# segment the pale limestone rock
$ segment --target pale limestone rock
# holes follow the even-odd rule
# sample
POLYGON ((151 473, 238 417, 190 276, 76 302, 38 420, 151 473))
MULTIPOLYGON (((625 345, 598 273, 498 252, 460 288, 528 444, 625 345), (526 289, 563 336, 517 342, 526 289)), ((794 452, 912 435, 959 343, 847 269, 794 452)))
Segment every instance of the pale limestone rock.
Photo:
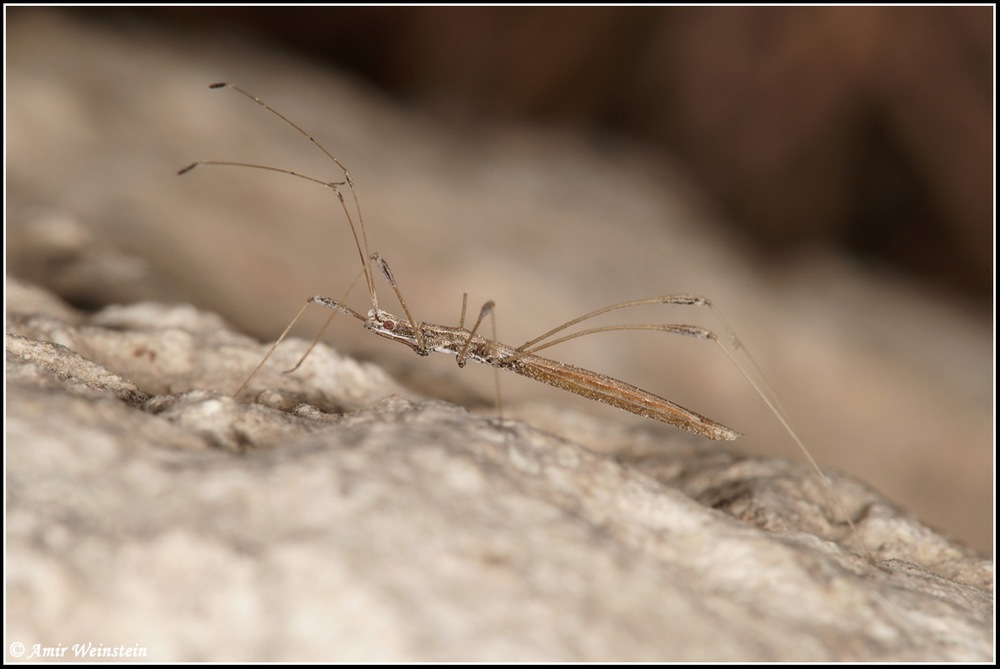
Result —
POLYGON ((36 295, 37 311, 24 299, 7 318, 7 639, 33 645, 84 643, 146 647, 152 661, 202 661, 803 660, 989 660, 992 652, 992 564, 927 529, 860 484, 837 476, 833 481, 878 564, 859 556, 856 539, 835 522, 815 478, 805 467, 779 460, 739 459, 717 445, 677 431, 632 428, 537 406, 522 411, 534 424, 557 430, 567 420, 603 446, 600 453, 520 421, 480 416, 446 403, 408 399, 378 368, 343 358, 322 344, 294 376, 272 372, 294 361, 305 344, 292 341, 248 392, 268 405, 227 397, 265 348, 226 329, 217 317, 183 306, 112 307, 87 317, 10 281, 21 296, 36 295))

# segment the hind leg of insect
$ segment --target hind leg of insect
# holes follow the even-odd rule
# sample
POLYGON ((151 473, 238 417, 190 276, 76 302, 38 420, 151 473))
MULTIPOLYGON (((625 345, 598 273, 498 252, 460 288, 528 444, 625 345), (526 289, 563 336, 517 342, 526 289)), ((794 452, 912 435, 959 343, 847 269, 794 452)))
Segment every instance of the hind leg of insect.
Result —
POLYGON ((787 413, 761 369, 730 325, 710 299, 700 296, 684 294, 662 296, 613 304, 593 311, 566 322, 521 345, 517 350, 520 354, 531 354, 581 336, 619 330, 655 330, 715 341, 755 390, 794 442, 822 483, 829 501, 840 517, 847 523, 869 562, 874 564, 875 560, 851 517, 847 512, 832 485, 793 426, 787 413), (578 331, 553 339, 553 336, 576 325, 613 311, 641 306, 661 304, 707 307, 718 323, 723 336, 700 327, 677 324, 637 324, 601 326, 578 331))

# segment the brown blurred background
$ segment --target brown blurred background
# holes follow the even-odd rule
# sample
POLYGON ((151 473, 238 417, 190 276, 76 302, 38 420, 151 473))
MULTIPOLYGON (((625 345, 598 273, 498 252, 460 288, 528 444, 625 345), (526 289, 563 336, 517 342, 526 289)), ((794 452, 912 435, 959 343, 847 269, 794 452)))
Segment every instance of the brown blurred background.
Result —
MULTIPOLYGON (((46 286, 85 310, 139 299, 186 302, 219 312, 237 327, 264 340, 275 338, 308 294, 339 295, 357 271, 357 258, 326 191, 276 176, 210 168, 177 178, 176 169, 199 159, 248 160, 338 177, 308 143, 234 93, 206 89, 215 80, 237 81, 302 124, 352 167, 374 247, 391 262, 417 320, 456 324, 463 290, 474 305, 496 299, 501 338, 516 345, 579 313, 618 301, 678 291, 711 295, 755 355, 821 464, 859 476, 920 517, 988 553, 993 546, 993 367, 991 337, 993 258, 993 8, 885 8, 261 9, 7 9, 7 272, 46 286)), ((774 419, 723 356, 692 341, 628 335, 579 339, 551 354, 649 389, 748 434, 733 445, 744 454, 798 457, 774 419)), ((429 396, 490 405, 493 381, 487 370, 460 370, 442 355, 425 359, 341 322, 326 335, 332 346, 376 362, 429 396)), ((503 379, 506 405, 559 402, 589 415, 602 407, 509 375, 503 379)), ((631 321, 697 322, 687 312, 630 314, 631 321)))
POLYGON ((889 264, 925 281, 989 301, 993 276, 993 9, 989 7, 609 8, 480 8, 170 9, 157 11, 157 21, 219 37, 241 35, 297 50, 369 80, 401 100, 457 116, 528 121, 598 135, 623 136, 678 158, 698 184, 727 209, 728 219, 765 251, 780 254, 793 245, 832 242, 861 256, 889 264))

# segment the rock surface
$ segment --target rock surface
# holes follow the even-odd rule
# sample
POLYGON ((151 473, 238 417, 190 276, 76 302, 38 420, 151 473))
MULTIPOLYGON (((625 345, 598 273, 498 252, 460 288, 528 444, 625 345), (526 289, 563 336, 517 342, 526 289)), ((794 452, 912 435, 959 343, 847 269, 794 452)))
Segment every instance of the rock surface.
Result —
POLYGON ((298 339, 282 347, 239 402, 228 396, 266 348, 227 329, 219 317, 188 307, 143 303, 82 315, 41 290, 8 279, 7 386, 7 640, 33 647, 71 648, 79 642, 105 648, 141 648, 155 661, 616 661, 722 660, 987 661, 992 654, 992 564, 931 531, 863 485, 839 476, 832 480, 877 563, 860 558, 856 539, 833 518, 817 480, 805 467, 778 460, 738 458, 716 445, 669 429, 638 429, 536 405, 517 410, 533 423, 477 415, 452 405, 407 394, 376 367, 347 359, 321 344, 294 375, 277 374, 305 349, 298 339), (570 424, 601 446, 601 453, 554 434, 570 424))

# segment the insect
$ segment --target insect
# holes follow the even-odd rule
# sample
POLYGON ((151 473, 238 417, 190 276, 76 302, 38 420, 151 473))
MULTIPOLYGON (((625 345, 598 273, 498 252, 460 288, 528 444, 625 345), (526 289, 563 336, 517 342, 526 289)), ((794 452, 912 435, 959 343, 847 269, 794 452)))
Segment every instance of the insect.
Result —
POLYGON ((387 262, 379 254, 370 252, 363 216, 352 177, 346 166, 300 126, 239 86, 229 83, 211 84, 212 89, 230 88, 252 101, 303 135, 335 164, 343 175, 343 181, 327 181, 286 169, 251 163, 209 160, 192 163, 177 173, 182 175, 202 165, 243 167, 275 172, 310 181, 334 191, 347 220, 360 261, 371 307, 364 315, 339 300, 322 296, 311 296, 233 397, 239 396, 285 338, 311 303, 333 311, 313 343, 289 373, 302 364, 335 314, 340 312, 361 322, 367 331, 410 347, 421 357, 436 352, 455 356, 460 367, 471 361, 510 371, 563 390, 716 440, 734 440, 741 433, 666 399, 612 377, 538 355, 539 351, 578 337, 616 330, 652 330, 682 335, 716 342, 742 373, 782 424, 823 482, 833 502, 863 546, 855 525, 840 503, 830 483, 792 427, 787 415, 754 360, 708 298, 687 294, 667 295, 618 303, 589 312, 516 347, 496 341, 494 322, 493 339, 477 334, 486 316, 493 317, 494 301, 484 303, 472 328, 465 328, 467 296, 464 296, 459 326, 449 326, 415 321, 387 262), (724 338, 702 327, 679 324, 632 324, 599 326, 556 336, 584 322, 616 310, 659 304, 705 307, 711 311, 721 325, 724 338), (380 308, 375 286, 376 270, 389 284, 405 316, 400 318, 380 308), (354 205, 349 206, 341 187, 346 186, 354 205))

